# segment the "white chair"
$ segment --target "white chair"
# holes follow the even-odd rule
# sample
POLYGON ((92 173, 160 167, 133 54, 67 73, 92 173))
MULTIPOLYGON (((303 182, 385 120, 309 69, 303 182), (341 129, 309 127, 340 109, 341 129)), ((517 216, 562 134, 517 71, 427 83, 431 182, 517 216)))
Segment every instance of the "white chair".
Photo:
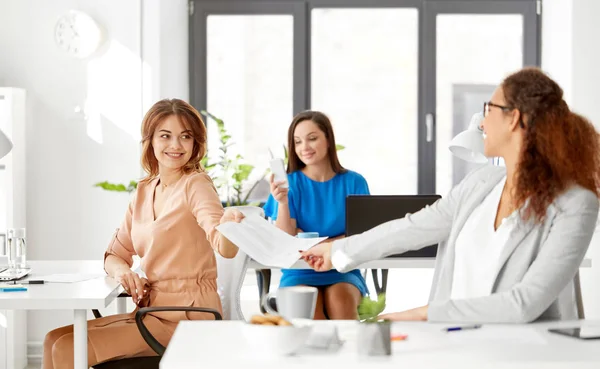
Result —
POLYGON ((217 280, 218 292, 220 296, 223 312, 223 320, 244 320, 243 312, 241 308, 240 295, 247 269, 247 266, 250 259, 243 251, 239 250, 237 256, 231 259, 227 259, 217 254, 216 256, 217 264, 217 280))
MULTIPOLYGON (((239 249, 237 256, 231 259, 227 259, 217 254, 216 256, 217 262, 217 280, 218 290, 221 300, 223 311, 223 320, 244 320, 240 299, 240 294, 246 274, 248 264, 250 260, 249 256, 239 249)), ((254 215, 258 215, 264 218, 264 212, 262 208, 254 206, 234 206, 233 208, 239 209, 245 216, 254 215)))

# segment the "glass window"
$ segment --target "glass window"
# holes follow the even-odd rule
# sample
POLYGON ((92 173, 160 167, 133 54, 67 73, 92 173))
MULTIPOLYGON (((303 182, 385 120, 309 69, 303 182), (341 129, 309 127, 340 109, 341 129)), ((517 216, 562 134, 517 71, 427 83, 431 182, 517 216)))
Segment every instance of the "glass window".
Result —
MULTIPOLYGON (((251 178, 256 180, 263 174, 269 163, 268 149, 272 148, 277 156, 283 156, 282 148, 287 138, 287 128, 291 121, 293 113, 293 17, 289 15, 210 15, 207 19, 207 110, 224 121, 225 127, 232 137, 231 152, 242 154, 245 162, 256 167, 251 178)), ((214 122, 208 120, 208 152, 213 161, 219 157, 219 135, 214 122)), ((268 188, 267 193, 261 195, 266 199, 268 188)))
POLYGON ((467 128, 472 115, 482 110, 483 102, 489 100, 495 88, 508 74, 521 68, 523 64, 523 15, 453 14, 437 15, 436 46, 436 102, 437 106, 436 157, 436 192, 444 195, 474 167, 452 155, 447 147, 454 136, 467 128))
POLYGON ((312 11, 311 48, 311 109, 323 111, 329 116, 334 126, 337 143, 347 147, 338 154, 342 165, 365 176, 373 194, 417 194, 417 155, 418 49, 418 10, 409 8, 361 9, 318 8, 312 11))

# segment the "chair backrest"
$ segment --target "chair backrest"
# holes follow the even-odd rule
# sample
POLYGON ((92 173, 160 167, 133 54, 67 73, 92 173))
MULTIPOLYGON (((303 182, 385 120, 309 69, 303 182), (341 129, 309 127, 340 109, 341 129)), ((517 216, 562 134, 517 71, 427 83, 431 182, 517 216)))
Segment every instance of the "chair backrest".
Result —
POLYGON ((216 254, 217 266, 217 280, 218 292, 220 297, 223 310, 223 320, 243 320, 244 318, 241 308, 240 296, 241 290, 246 272, 249 258, 241 249, 234 258, 228 259, 216 254))
MULTIPOLYGON (((240 295, 247 269, 248 263, 250 260, 249 256, 240 249, 235 257, 231 259, 226 259, 216 253, 217 267, 217 278, 218 292, 220 296, 223 310, 223 320, 243 320, 244 318, 241 308, 240 295)), ((235 206, 245 215, 256 214, 264 217, 264 212, 262 208, 251 206, 235 206)))
POLYGON ((575 274, 574 283, 576 306, 578 319, 585 319, 585 314, 584 309, 583 298, 581 288, 581 281, 579 271, 575 274))
POLYGON ((563 320, 570 320, 585 319, 584 307, 581 290, 579 270, 572 281, 559 293, 557 307, 562 321, 563 320))

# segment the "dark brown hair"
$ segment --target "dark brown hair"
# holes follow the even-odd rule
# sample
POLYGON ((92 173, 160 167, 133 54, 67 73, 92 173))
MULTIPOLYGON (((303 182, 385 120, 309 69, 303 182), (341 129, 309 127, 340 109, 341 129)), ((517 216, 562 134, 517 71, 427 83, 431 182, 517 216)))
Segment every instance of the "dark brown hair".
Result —
POLYGON ((296 153, 295 146, 294 133, 297 125, 302 122, 310 120, 313 121, 324 134, 328 144, 328 158, 332 168, 335 173, 342 173, 346 171, 346 169, 342 167, 338 159, 334 134, 331 122, 325 114, 317 111, 305 111, 296 115, 293 119, 288 130, 288 160, 287 173, 292 173, 305 167, 305 165, 300 159, 296 153))
POLYGON ((519 206, 528 203, 522 216, 526 220, 532 217, 538 223, 544 219, 547 207, 570 186, 576 184, 593 192, 599 197, 600 173, 600 144, 597 131, 587 119, 571 111, 563 98, 563 92, 558 84, 537 68, 527 67, 509 76, 503 81, 502 86, 507 106, 519 110, 521 117, 519 124, 525 131, 523 148, 518 166, 514 197, 515 205, 519 206))
POLYGON ((206 139, 207 141, 206 127, 198 111, 188 103, 179 99, 164 99, 155 103, 148 111, 144 117, 141 128, 142 144, 142 150, 141 163, 143 168, 149 175, 141 181, 149 181, 157 177, 159 169, 158 162, 155 156, 152 144, 152 139, 159 124, 163 122, 166 118, 172 115, 176 115, 182 122, 186 128, 191 130, 194 141, 193 151, 190 160, 183 166, 183 173, 198 172, 203 170, 201 163, 202 159, 206 153, 206 139))

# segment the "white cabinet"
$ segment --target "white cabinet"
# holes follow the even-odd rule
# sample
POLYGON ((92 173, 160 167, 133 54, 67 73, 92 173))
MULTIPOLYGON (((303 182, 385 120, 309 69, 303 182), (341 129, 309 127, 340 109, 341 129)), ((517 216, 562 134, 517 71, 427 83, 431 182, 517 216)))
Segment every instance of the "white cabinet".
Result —
MULTIPOLYGON (((26 95, 25 90, 16 88, 0 88, 0 129, 12 140, 13 148, 11 152, 0 160, 0 234, 6 234, 7 228, 18 227, 26 227, 26 149, 25 145, 26 133, 26 95)), ((0 369, 23 369, 27 364, 27 328, 25 311, 14 311, 0 310, 0 369)), ((4 245, 0 249, 0 254, 4 249, 4 245)))
POLYGON ((25 180, 26 168, 26 97, 25 90, 13 88, 0 88, 0 129, 13 141, 13 148, 10 153, 0 160, 0 168, 4 167, 0 181, 0 197, 0 231, 4 232, 7 228, 16 227, 26 227, 26 184, 25 180))

